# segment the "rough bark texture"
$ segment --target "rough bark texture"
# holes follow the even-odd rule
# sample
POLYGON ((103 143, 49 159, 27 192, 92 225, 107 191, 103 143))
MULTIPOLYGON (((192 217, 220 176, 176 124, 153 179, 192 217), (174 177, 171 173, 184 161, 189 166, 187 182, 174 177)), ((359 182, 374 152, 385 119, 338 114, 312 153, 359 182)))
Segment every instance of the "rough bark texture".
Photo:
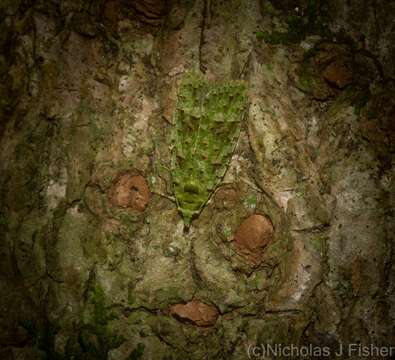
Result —
POLYGON ((0 5, 0 265, 2 295, 0 301, 0 359, 246 359, 249 344, 315 344, 336 349, 341 342, 395 346, 395 268, 393 264, 394 227, 393 208, 393 171, 395 108, 395 2, 385 0, 347 1, 187 0, 86 1, 82 0, 1 0, 0 5), (224 182, 191 226, 188 234, 183 233, 183 222, 172 200, 170 138, 179 82, 187 70, 202 71, 209 80, 243 79, 247 84, 249 109, 224 182), (261 217, 273 226, 270 241, 262 241, 252 228, 243 230, 258 240, 258 255, 253 244, 240 238, 240 225, 251 216, 261 217), (249 257, 239 249, 244 240, 248 242, 249 257))

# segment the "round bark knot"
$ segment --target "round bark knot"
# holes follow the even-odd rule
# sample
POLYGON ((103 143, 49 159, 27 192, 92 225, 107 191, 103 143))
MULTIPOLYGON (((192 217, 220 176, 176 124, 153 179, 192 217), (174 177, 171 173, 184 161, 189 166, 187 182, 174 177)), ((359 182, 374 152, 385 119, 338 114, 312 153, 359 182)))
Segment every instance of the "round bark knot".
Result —
POLYGON ((329 64, 323 71, 322 74, 323 78, 330 84, 340 89, 342 89, 349 85, 353 82, 353 75, 351 67, 344 59, 337 59, 329 64))
POLYGON ((170 314, 182 322, 191 323, 198 326, 205 327, 214 325, 219 315, 217 308, 211 305, 206 304, 198 300, 193 300, 185 304, 175 304, 170 307, 170 314))
POLYGON ((111 199, 111 203, 115 206, 126 208, 130 208, 137 211, 142 212, 144 211, 150 199, 150 191, 147 182, 143 176, 128 173, 120 176, 115 183, 112 190, 111 199))
POLYGON ((237 251, 243 256, 255 264, 258 264, 267 245, 271 243, 273 239, 274 231, 273 225, 269 218, 265 216, 257 214, 254 214, 243 221, 239 226, 234 234, 234 240, 237 251))

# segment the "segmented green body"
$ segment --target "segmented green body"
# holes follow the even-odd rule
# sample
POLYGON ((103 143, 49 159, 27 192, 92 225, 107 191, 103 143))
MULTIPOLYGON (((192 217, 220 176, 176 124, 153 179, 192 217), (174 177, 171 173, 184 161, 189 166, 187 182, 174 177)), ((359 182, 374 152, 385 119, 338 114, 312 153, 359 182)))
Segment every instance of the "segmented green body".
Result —
POLYGON ((241 121, 246 102, 246 91, 244 83, 240 81, 218 82, 208 82, 200 74, 190 73, 183 78, 179 89, 175 117, 175 129, 172 156, 172 175, 174 192, 178 208, 183 218, 185 225, 189 227, 191 220, 197 217, 215 189, 219 186, 229 165, 240 131, 241 121))

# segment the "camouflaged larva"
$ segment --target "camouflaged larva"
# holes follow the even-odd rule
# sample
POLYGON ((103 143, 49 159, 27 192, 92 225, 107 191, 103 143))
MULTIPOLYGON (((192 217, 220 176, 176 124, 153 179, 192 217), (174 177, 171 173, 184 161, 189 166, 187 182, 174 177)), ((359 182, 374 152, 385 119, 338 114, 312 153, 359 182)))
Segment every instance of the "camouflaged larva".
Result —
POLYGON ((174 192, 178 209, 182 216, 187 229, 193 218, 197 217, 215 189, 219 186, 226 172, 240 132, 241 121, 246 101, 246 90, 243 81, 215 82, 208 82, 199 74, 188 74, 183 79, 179 89, 175 117, 175 129, 172 156, 172 175, 174 192))

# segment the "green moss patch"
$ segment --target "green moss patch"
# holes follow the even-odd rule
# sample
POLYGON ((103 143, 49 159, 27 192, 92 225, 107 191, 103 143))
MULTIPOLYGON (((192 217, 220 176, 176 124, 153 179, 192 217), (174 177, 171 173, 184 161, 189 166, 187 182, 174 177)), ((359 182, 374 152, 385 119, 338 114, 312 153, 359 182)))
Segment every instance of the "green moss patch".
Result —
POLYGON ((326 1, 320 0, 322 1, 308 0, 304 9, 300 9, 302 13, 295 13, 294 8, 286 15, 285 20, 287 27, 287 31, 282 32, 278 31, 274 31, 270 32, 266 31, 261 31, 256 33, 257 39, 262 39, 271 44, 295 44, 300 42, 305 39, 306 36, 311 35, 319 35, 323 37, 327 37, 331 34, 327 22, 328 17, 326 1))

